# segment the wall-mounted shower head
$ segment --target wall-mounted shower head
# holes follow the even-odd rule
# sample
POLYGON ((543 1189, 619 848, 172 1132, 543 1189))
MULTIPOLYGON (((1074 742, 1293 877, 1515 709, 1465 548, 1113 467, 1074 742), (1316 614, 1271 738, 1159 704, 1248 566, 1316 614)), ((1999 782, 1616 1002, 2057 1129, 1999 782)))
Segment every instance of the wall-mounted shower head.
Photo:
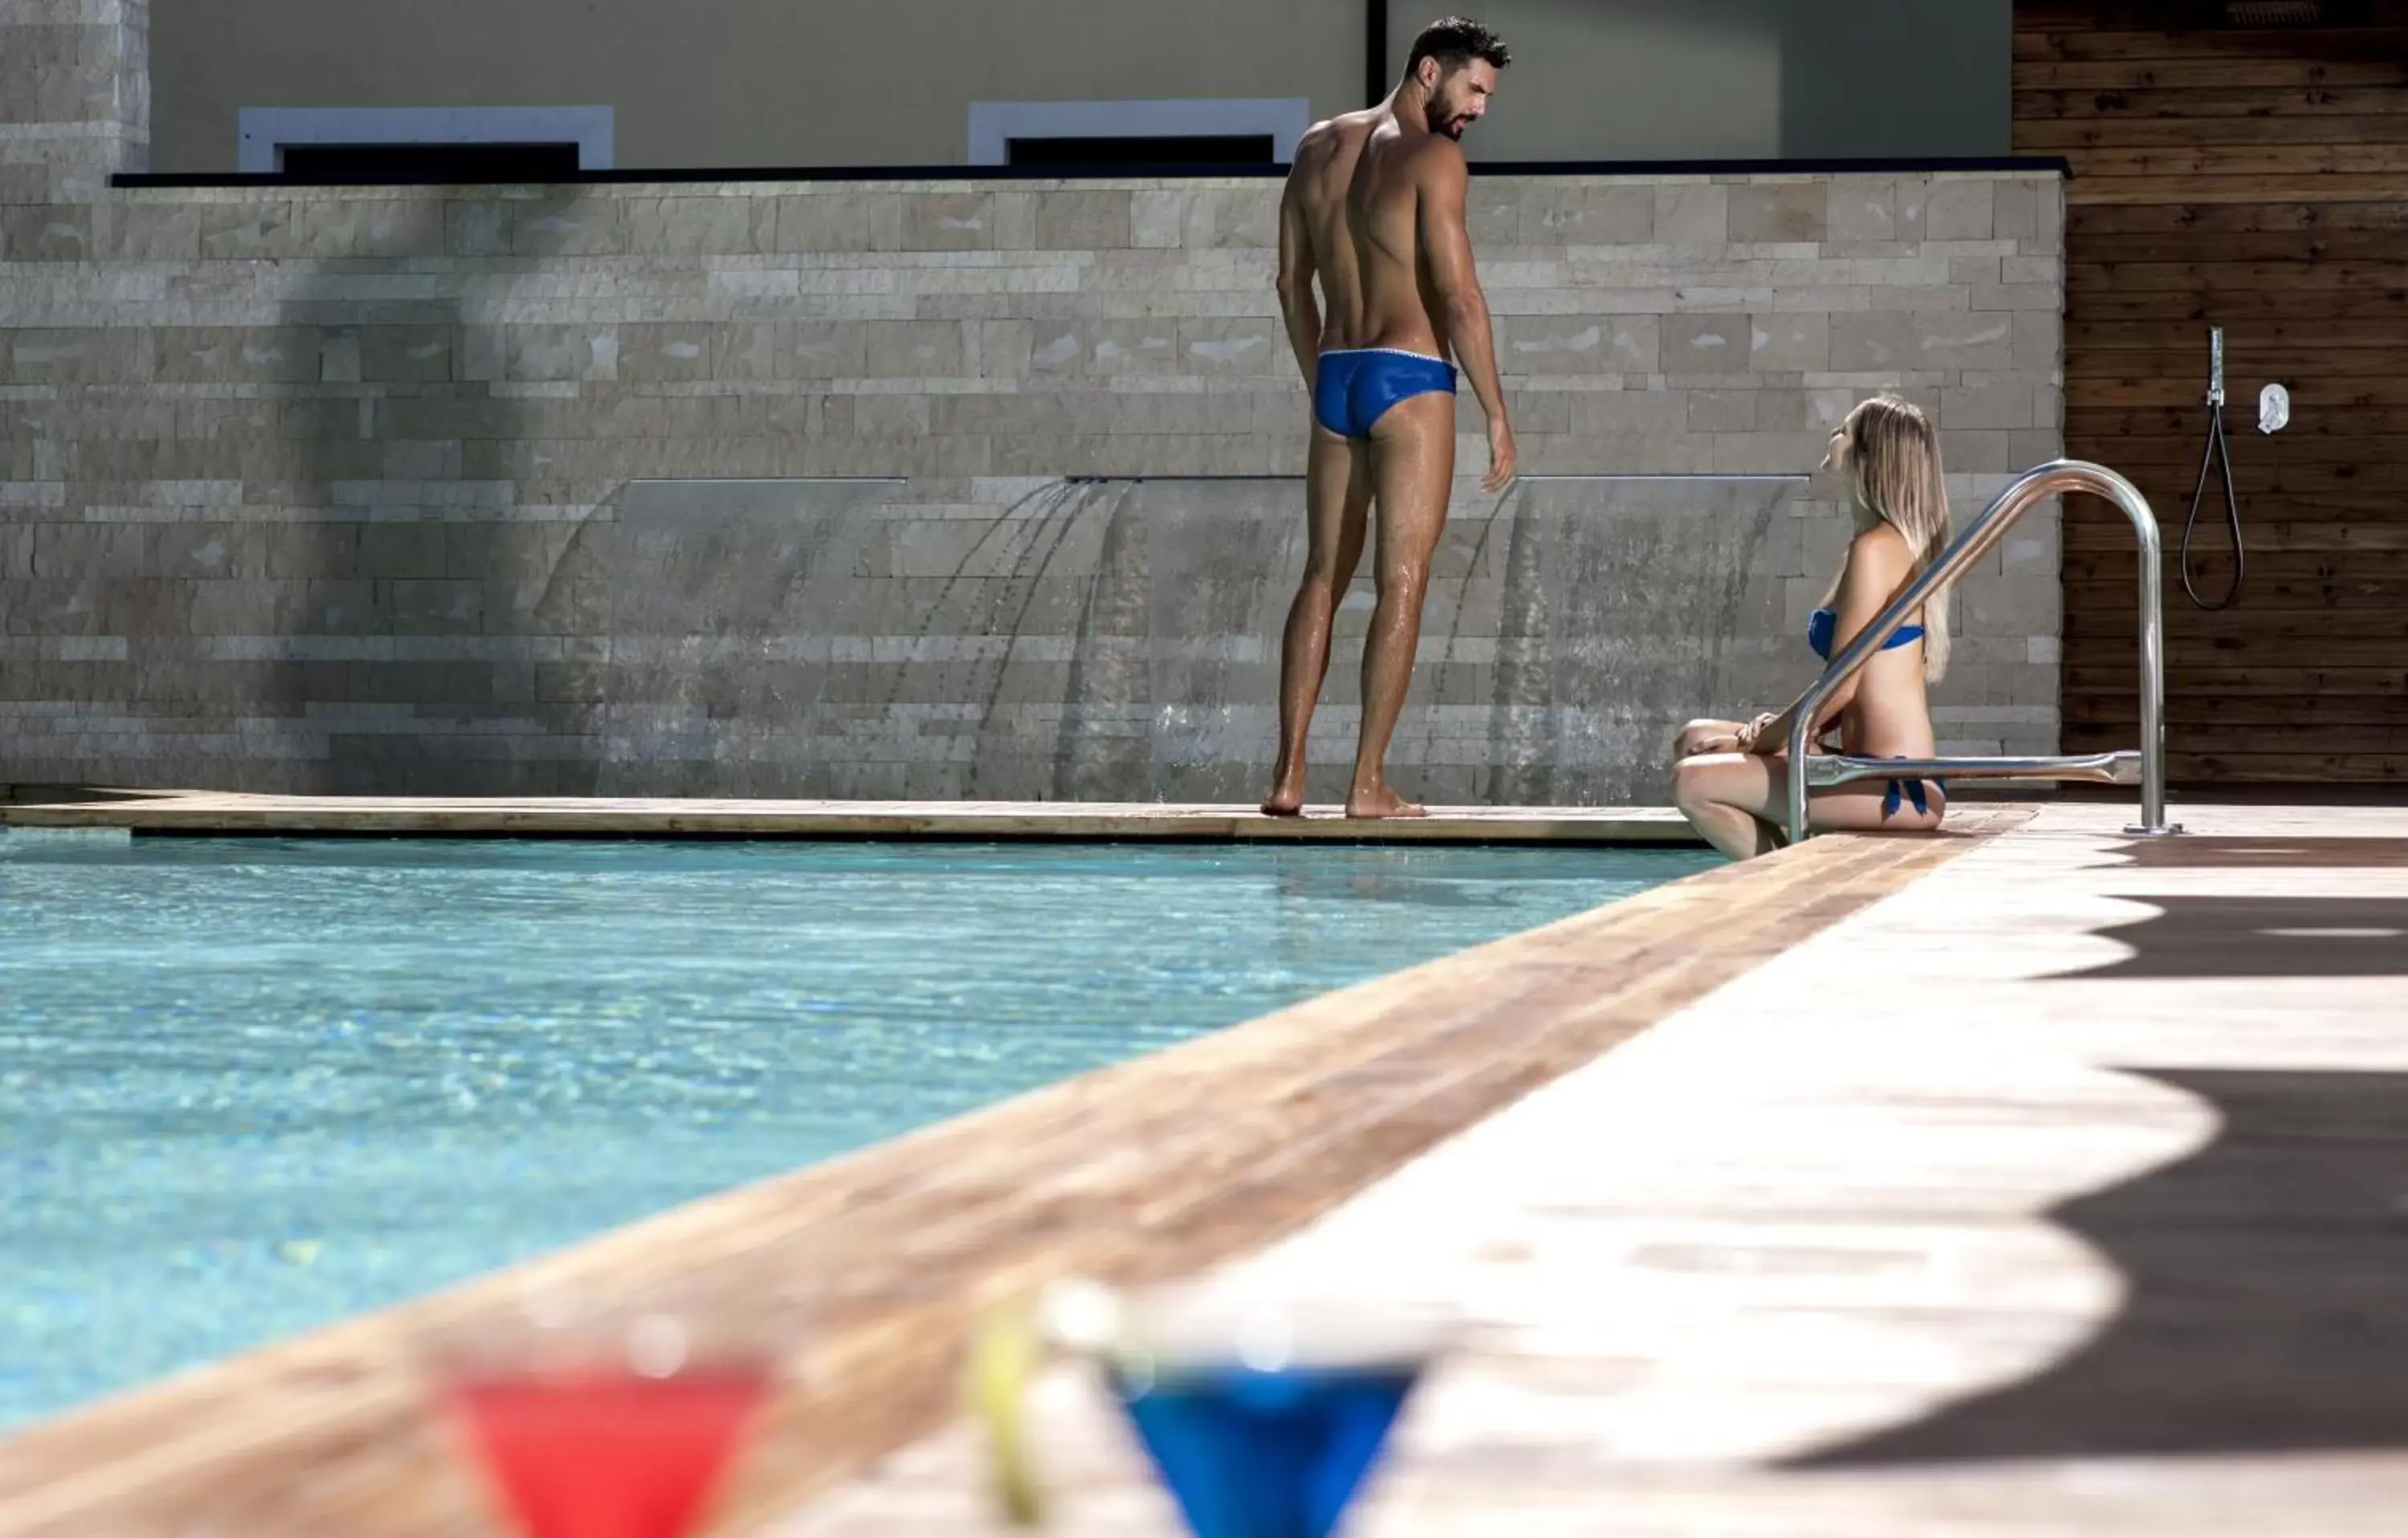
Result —
POLYGON ((2236 601, 2245 571, 2245 555, 2237 498, 2223 424, 2225 400, 2224 336, 2222 326, 2210 326, 2211 361, 2206 444, 2197 485, 2181 540, 2180 569, 2184 589, 2196 608, 2212 611, 2229 608, 2236 601), (2221 599, 2212 603, 2202 597, 2193 582, 2191 553, 2195 528, 2209 475, 2220 466, 2223 476, 2228 520, 2235 568, 2229 586, 2221 599))

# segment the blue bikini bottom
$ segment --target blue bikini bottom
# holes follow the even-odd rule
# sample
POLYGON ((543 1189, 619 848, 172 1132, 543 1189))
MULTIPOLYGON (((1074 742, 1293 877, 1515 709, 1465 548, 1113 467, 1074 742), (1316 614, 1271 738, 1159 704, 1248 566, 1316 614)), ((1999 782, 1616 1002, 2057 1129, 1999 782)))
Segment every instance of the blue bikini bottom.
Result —
MULTIPOLYGON (((1891 779, 1886 782, 1886 792, 1883 804, 1883 814, 1885 818, 1894 815, 1899 811, 1903 798, 1910 798, 1918 814, 1928 815, 1929 812, 1925 783, 1922 779, 1891 779)), ((1948 793, 1945 779, 1936 779, 1931 782, 1943 797, 1948 793)))

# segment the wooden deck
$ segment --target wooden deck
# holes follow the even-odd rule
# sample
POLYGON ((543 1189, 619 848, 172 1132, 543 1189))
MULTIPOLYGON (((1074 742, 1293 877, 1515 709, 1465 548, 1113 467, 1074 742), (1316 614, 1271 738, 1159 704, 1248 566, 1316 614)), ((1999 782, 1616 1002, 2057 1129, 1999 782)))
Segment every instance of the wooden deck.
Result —
MULTIPOLYGON (((975 1312, 1002 1293, 1068 1272, 1130 1280, 1179 1275, 1254 1252, 1541 1085, 1617 1049, 1657 1021, 1963 854, 2027 812, 1966 812, 1942 839, 1828 839, 1750 864, 1718 869, 1579 917, 1340 992, 833 1162, 714 1198, 469 1286, 189 1373, 37 1426, 0 1445, 0 1533, 57 1538, 136 1538, 205 1532, 265 1538, 462 1535, 480 1531, 471 1486, 428 1423, 408 1365, 411 1332, 430 1323, 506 1313, 528 1287, 583 1285, 620 1293, 668 1276, 704 1287, 747 1315, 807 1316, 799 1387, 778 1402, 761 1452, 739 1472, 718 1531, 761 1531, 948 1419, 959 1344, 975 1312)), ((1586 1164, 1576 1136, 1547 1161, 1586 1164)), ((939 1472, 935 1500, 961 1502, 939 1472)))
POLYGON ((262 796, 176 791, 152 794, 106 793, 88 798, 0 803, 0 827, 122 827, 150 834, 250 834, 935 840, 1133 840, 1172 841, 1300 841, 1614 844, 1698 842, 1684 820, 1671 808, 1584 807, 1548 808, 1433 807, 1426 818, 1371 821, 1346 819, 1338 806, 1312 807, 1299 818, 1268 818, 1251 807, 1169 804, 553 798, 467 798, 262 796))
MULTIPOLYGON (((2183 804, 2181 841, 2128 841, 2128 804, 1979 812, 1943 841, 1827 839, 1351 990, 849 1158, 696 1204, 527 1269, 122 1397, 0 1444, 0 1534, 449 1535, 480 1532, 463 1475, 423 1429, 405 1366, 408 1332, 429 1320, 497 1311, 530 1282, 695 1276, 740 1309, 808 1311, 807 1374, 738 1474, 714 1531, 800 1538, 1000 1537, 982 1506, 976 1441, 949 1413, 953 1361, 980 1301, 1071 1270, 1130 1281, 1201 1272, 1307 1296, 1435 1302, 1457 1313, 1469 1339, 1415 1401, 1348 1538, 1452 1538, 1506 1532, 1761 1538, 2390 1535, 2408 1497, 2408 810, 2183 804)), ((1037 1453, 1054 1477, 1056 1534, 1172 1537, 1179 1530, 1126 1435, 1081 1373, 1045 1380, 1037 1453)))
MULTIPOLYGON (((1225 1277, 1310 1298, 1428 1299, 1456 1311, 1471 1338, 1415 1402, 1348 1538, 1460 1538, 1498 1533, 1853 1538, 2097 1534, 2184 1538, 2398 1534, 2408 1502, 2408 811, 2183 806, 2184 840, 2137 844, 2119 837, 2128 806, 2059 806, 1826 929, 1409 1165, 1225 1277)), ((996 1533, 977 1502, 974 1449, 960 1427, 919 1444, 769 1530, 783 1538, 996 1533)), ((1124 1432, 1080 1373, 1049 1380, 1040 1453, 1062 1483, 1057 1534, 1171 1535, 1179 1531, 1124 1432)))

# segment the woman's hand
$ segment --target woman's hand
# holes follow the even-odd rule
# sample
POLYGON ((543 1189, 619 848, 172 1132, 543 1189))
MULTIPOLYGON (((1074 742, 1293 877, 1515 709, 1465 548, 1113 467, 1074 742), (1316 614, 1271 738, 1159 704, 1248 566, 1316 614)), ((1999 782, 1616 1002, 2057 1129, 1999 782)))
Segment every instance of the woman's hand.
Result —
POLYGON ((1785 743, 1778 739, 1767 740, 1767 731, 1779 718, 1777 712, 1765 712, 1739 727, 1735 740, 1736 751, 1744 754, 1758 755, 1781 751, 1785 743))

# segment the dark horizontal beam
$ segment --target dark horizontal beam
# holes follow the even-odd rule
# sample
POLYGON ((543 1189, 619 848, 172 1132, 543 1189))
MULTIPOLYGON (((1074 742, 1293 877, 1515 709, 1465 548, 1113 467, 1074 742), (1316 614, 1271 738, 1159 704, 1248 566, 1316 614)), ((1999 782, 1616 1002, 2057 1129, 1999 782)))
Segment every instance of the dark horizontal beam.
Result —
MULTIPOLYGON (((111 177, 111 186, 128 189, 227 189, 311 186, 591 185, 670 183, 1169 180, 1210 179, 1275 179, 1286 175, 1286 165, 996 167, 989 165, 616 169, 585 172, 538 183, 457 183, 400 177, 299 178, 279 173, 122 173, 111 177)), ((2005 172, 2071 176, 2069 161, 2061 156, 1821 159, 1471 162, 1473 176, 1589 177, 1902 174, 2005 172)))

